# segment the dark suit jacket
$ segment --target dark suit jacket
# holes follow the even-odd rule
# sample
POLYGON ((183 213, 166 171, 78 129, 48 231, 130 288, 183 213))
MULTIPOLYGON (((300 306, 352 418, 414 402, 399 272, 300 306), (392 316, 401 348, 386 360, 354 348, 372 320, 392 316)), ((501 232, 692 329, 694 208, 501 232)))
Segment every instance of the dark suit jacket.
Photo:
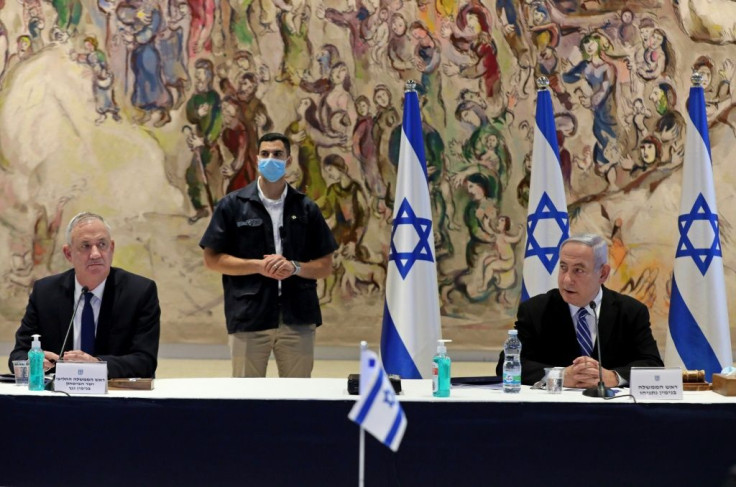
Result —
MULTIPOLYGON (((144 377, 153 377, 156 369, 160 330, 160 310, 155 281, 112 267, 105 286, 99 315, 95 343, 96 356, 108 364, 109 378, 144 377)), ((41 345, 44 350, 59 353, 72 316, 74 304, 75 272, 71 269, 66 272, 41 279, 35 283, 20 327, 16 333, 16 343, 8 361, 12 371, 12 360, 25 360, 31 345, 31 334, 41 334, 41 345)), ((73 346, 73 330, 66 343, 65 350, 71 350, 73 346)))
MULTIPOLYGON (((520 304, 515 325, 522 345, 522 383, 530 385, 544 377, 544 367, 567 367, 581 354, 568 304, 562 298, 558 290, 554 289, 530 299, 520 304)), ((656 343, 652 335, 647 307, 635 299, 604 288, 599 315, 599 337, 603 359, 601 364, 603 368, 614 370, 628 382, 632 366, 656 367, 663 365, 656 343)), ((497 374, 501 376, 504 358, 502 352, 497 368, 497 374)), ((598 359, 597 345, 594 345, 593 358, 598 359)))

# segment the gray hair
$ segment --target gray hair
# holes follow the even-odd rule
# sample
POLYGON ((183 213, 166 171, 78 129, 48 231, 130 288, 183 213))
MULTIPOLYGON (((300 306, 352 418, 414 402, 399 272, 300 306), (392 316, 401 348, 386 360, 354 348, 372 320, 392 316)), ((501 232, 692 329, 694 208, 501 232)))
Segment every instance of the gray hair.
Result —
POLYGON ((103 217, 97 214, 89 212, 81 212, 74 216, 71 220, 67 226, 66 231, 66 242, 68 245, 72 245, 71 238, 71 234, 73 229, 77 226, 84 222, 91 220, 98 220, 104 224, 111 237, 111 228, 107 222, 103 218, 103 217))
POLYGON ((580 243, 592 248, 594 256, 594 270, 598 271, 601 267, 607 263, 608 257, 608 245, 604 238, 596 234, 587 233, 585 234, 576 234, 563 241, 560 247, 560 251, 567 243, 580 243))

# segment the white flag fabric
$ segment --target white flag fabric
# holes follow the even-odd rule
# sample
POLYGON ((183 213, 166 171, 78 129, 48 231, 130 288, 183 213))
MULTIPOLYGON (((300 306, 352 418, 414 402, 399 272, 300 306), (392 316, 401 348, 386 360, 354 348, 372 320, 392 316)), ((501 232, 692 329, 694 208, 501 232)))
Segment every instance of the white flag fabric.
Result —
POLYGON ((695 86, 690 89, 680 214, 678 218, 678 236, 670 301, 669 322, 665 359, 666 366, 678 366, 691 370, 705 370, 706 380, 710 381, 713 373, 732 365, 732 356, 729 319, 719 229, 707 120, 703 87, 695 86))
POLYGON ((406 418, 392 386, 375 353, 369 350, 362 350, 361 355, 360 388, 360 397, 349 413, 349 418, 358 424, 393 451, 397 451, 403 438, 407 423, 406 418))
POLYGON ((521 300, 523 301, 557 287, 557 278, 559 266, 559 245, 569 237, 569 219, 561 169, 552 102, 549 91, 541 88, 537 93, 537 105, 536 110, 528 210, 526 243, 523 267, 522 292, 521 300))
POLYGON ((385 304, 381 340, 381 356, 386 372, 408 379, 430 378, 432 373, 432 359, 437 341, 440 337, 440 318, 436 263, 434 253, 434 238, 422 126, 417 93, 407 89, 405 96, 392 232, 388 261, 385 304))

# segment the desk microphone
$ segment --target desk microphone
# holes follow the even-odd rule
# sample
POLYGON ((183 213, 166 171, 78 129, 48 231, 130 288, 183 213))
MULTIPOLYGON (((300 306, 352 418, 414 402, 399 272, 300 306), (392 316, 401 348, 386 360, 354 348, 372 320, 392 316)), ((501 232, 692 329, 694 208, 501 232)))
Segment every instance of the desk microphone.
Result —
MULTIPOLYGON (((73 327, 74 320, 80 303, 83 297, 89 292, 89 288, 85 286, 81 288, 81 293, 75 305, 72 316, 67 329, 59 354, 59 360, 61 360, 64 352, 65 346, 67 342, 70 332, 73 327)), ((48 383, 45 388, 53 392, 55 379, 48 383)))
POLYGON ((597 340, 599 379, 598 385, 587 388, 583 391, 583 395, 590 397, 598 397, 603 398, 612 397, 616 394, 609 388, 606 388, 603 380, 602 371, 601 338, 598 324, 598 315, 596 312, 596 303, 592 300, 589 305, 593 312, 595 320, 595 329, 597 340))

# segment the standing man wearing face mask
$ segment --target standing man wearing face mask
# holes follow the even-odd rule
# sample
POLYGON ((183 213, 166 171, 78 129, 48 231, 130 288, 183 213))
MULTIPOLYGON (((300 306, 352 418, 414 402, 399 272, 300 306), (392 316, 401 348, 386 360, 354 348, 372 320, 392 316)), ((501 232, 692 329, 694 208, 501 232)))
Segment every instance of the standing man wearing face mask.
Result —
POLYGON ((290 141, 281 133, 267 133, 258 140, 258 178, 243 189, 230 193, 218 203, 208 227, 200 242, 206 267, 223 275, 226 324, 234 377, 265 377, 270 353, 274 353, 280 377, 310 377, 314 359, 315 330, 322 322, 315 280, 327 277, 332 272, 332 254, 337 248, 337 244, 316 204, 285 182, 285 169, 290 160, 290 141))

